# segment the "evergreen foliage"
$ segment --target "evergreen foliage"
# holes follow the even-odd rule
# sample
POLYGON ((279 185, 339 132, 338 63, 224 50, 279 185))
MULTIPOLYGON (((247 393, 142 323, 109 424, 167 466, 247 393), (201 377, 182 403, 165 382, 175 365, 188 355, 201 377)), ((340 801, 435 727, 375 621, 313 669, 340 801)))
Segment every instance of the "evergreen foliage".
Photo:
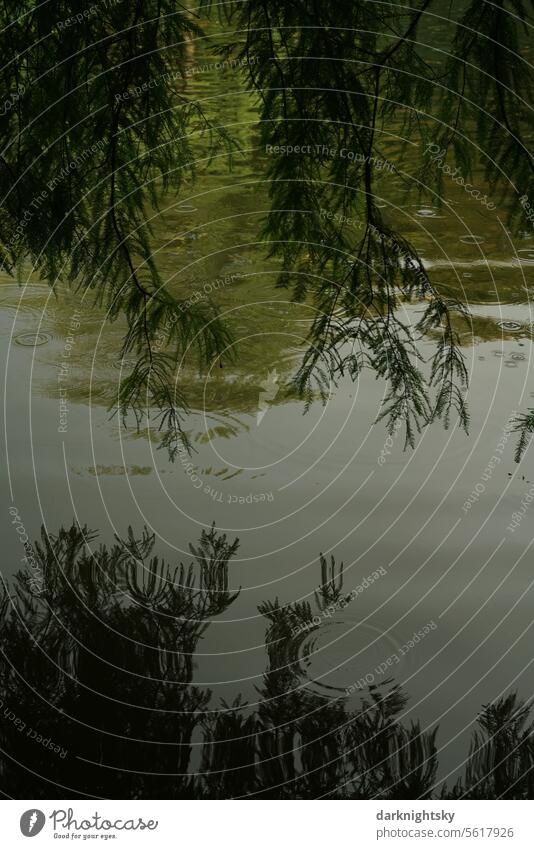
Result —
POLYGON ((4 92, 24 92, 0 118, 0 180, 3 188, 0 209, 1 262, 12 273, 27 259, 53 286, 60 277, 107 309, 109 321, 123 316, 127 324, 122 355, 134 353, 139 361, 120 389, 119 406, 124 414, 133 409, 139 415, 154 405, 171 443, 181 436, 180 419, 186 403, 181 391, 173 389, 175 368, 188 344, 197 348, 201 362, 206 362, 229 341, 209 302, 177 301, 165 287, 152 256, 152 218, 167 190, 178 194, 184 181, 195 174, 191 137, 206 132, 212 151, 218 143, 233 148, 223 131, 214 127, 199 103, 180 94, 180 80, 184 75, 188 40, 202 34, 194 16, 173 0, 136 0, 134 4, 105 0, 89 7, 83 0, 50 3, 8 1, 3 4, 0 38, 3 59, 0 80, 4 92), (155 336, 164 342, 164 351, 153 351, 155 336))
MULTIPOLYGON (((484 160, 488 182, 504 196, 533 192, 533 159, 528 149, 533 72, 521 52, 531 28, 530 5, 520 0, 457 2, 426 0, 401 5, 353 0, 326 3, 319 0, 249 0, 202 3, 203 16, 222 16, 227 25, 220 37, 220 50, 244 60, 243 71, 257 96, 260 140, 266 146, 310 145, 311 155, 270 155, 265 162, 272 204, 262 231, 269 252, 284 261, 278 284, 316 308, 307 351, 294 382, 309 403, 344 373, 356 378, 363 368, 370 368, 388 385, 380 415, 391 432, 399 418, 404 422, 407 445, 427 423, 440 419, 448 427, 452 414, 465 429, 469 422, 465 399, 467 373, 452 315, 465 315, 465 305, 434 285, 415 249, 376 202, 378 163, 391 160, 391 172, 402 175, 403 145, 435 143, 452 154, 465 178, 478 157, 484 160), (411 300, 424 303, 423 315, 414 326, 402 320, 400 307, 411 300), (449 43, 434 45, 427 24, 436 18, 446 22, 449 43), (420 344, 431 329, 440 339, 428 365, 423 362, 420 344), (359 221, 359 235, 339 223, 343 216, 359 221), (350 149, 352 159, 330 153, 350 149)), ((136 0, 134 5, 104 0, 87 16, 83 0, 46 4, 8 0, 3 6, 1 81, 6 92, 22 93, 0 119, 0 178, 3 188, 0 216, 3 267, 13 270, 28 257, 52 283, 61 275, 108 307, 111 319, 123 315, 128 323, 123 353, 134 352, 139 362, 120 388, 119 407, 124 414, 156 408, 172 457, 185 437, 180 426, 188 398, 172 372, 189 342, 194 343, 204 364, 227 346, 228 332, 207 301, 184 307, 164 287, 152 256, 150 216, 166 190, 179 191, 184 179, 194 176, 191 134, 208 133, 211 148, 223 144, 231 151, 235 145, 200 106, 180 93, 187 42, 203 33, 198 14, 171 0, 136 0), (152 350, 155 335, 165 340, 164 350, 152 350), (70 166, 95 148, 85 164, 70 166)), ((532 413, 519 421, 521 453, 533 428, 532 413)), ((421 161, 421 175, 433 172, 428 157, 421 161)), ((442 190, 441 173, 435 172, 435 184, 442 190)))

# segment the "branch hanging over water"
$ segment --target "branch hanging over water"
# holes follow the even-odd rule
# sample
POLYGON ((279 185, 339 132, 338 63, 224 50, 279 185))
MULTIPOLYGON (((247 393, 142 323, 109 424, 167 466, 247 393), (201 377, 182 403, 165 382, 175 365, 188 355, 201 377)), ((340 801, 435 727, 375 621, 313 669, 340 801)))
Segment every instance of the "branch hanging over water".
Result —
POLYGON ((331 383, 347 372, 354 380, 366 366, 389 385, 379 417, 385 418, 390 433, 400 419, 405 422, 405 443, 413 446, 416 434, 425 425, 439 418, 447 428, 453 412, 466 430, 469 422, 464 397, 468 376, 451 317, 452 311, 466 312, 463 306, 434 287, 416 250, 404 236, 389 225, 379 206, 378 171, 398 176, 397 165, 384 158, 383 146, 392 141, 391 123, 398 138, 418 132, 419 115, 430 108, 436 73, 417 49, 417 32, 429 2, 409 13, 370 3, 292 4, 251 0, 236 7, 232 21, 246 32, 246 43, 234 45, 241 59, 257 54, 263 61, 248 68, 250 86, 258 93, 261 115, 260 138, 267 155, 266 169, 270 182, 271 208, 262 231, 272 256, 280 256, 284 265, 278 284, 291 290, 296 300, 310 299, 316 310, 307 352, 294 382, 310 404, 318 392, 326 399, 331 383), (426 374, 419 346, 430 329, 438 333, 439 341, 426 374), (401 306, 412 301, 424 304, 423 317, 413 326, 400 319, 401 306))

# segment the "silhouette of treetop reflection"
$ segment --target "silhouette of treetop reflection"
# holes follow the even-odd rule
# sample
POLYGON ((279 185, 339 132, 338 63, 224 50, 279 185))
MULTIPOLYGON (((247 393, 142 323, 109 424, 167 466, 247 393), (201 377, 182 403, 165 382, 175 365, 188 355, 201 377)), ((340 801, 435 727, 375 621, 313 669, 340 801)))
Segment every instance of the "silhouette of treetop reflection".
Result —
MULTIPOLYGON (((312 607, 307 601, 282 606, 277 600, 258 606, 266 621, 267 664, 255 708, 238 696, 233 703, 214 706, 212 691, 194 684, 194 660, 199 642, 213 618, 227 611, 239 594, 229 590, 229 565, 239 546, 214 528, 202 531, 198 544, 189 546, 194 562, 173 567, 153 553, 155 537, 145 529, 138 539, 130 527, 126 540, 94 547, 96 533, 75 525, 52 536, 42 529, 41 540, 34 543, 32 569, 18 572, 11 587, 4 586, 0 601, 0 733, 2 752, 0 767, 4 795, 14 798, 224 798, 247 797, 280 798, 531 798, 533 780, 533 745, 529 710, 513 693, 482 709, 462 776, 453 787, 438 786, 437 729, 426 731, 415 721, 406 727, 399 719, 408 698, 391 680, 364 690, 358 710, 350 710, 345 699, 327 700, 305 688, 298 673, 295 626, 312 618, 312 607), (40 573, 39 592, 35 591, 35 572, 40 573)), ((320 557, 321 583, 314 596, 318 610, 342 597, 344 571, 320 557)))

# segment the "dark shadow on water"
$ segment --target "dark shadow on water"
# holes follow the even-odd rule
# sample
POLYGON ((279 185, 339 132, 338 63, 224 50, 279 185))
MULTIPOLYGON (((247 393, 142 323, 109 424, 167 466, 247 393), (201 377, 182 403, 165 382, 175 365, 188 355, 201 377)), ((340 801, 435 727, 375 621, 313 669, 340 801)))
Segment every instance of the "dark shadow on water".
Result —
MULTIPOLYGON (((154 539, 146 530, 139 540, 132 534, 110 547, 85 544, 96 536, 86 528, 72 527, 53 536, 45 534, 33 545, 27 572, 19 572, 0 598, 0 699, 1 791, 5 798, 298 798, 408 799, 451 798, 532 798, 534 786, 534 752, 529 711, 513 693, 482 709, 462 777, 451 787, 436 781, 438 766, 435 730, 423 733, 418 723, 404 724, 398 719, 408 699, 392 681, 364 691, 361 706, 352 712, 344 699, 326 700, 304 688, 299 677, 295 635, 314 618, 311 604, 302 601, 285 607, 268 600, 258 608, 266 621, 266 668, 255 709, 240 700, 214 708, 210 691, 193 683, 195 651, 211 619, 223 613, 238 596, 229 590, 229 565, 238 545, 211 527, 191 549, 193 564, 172 568, 153 554, 154 539)), ((317 610, 343 602, 341 573, 321 559, 321 585, 315 595, 317 610)))

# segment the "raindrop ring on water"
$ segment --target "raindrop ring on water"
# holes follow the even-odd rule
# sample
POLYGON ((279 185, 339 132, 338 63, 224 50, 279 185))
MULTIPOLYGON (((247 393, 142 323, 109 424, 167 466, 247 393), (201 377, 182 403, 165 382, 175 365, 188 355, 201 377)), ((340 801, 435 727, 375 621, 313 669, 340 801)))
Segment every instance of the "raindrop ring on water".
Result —
POLYGON ((36 347, 44 345, 51 341, 52 337, 50 333, 37 332, 39 333, 31 332, 25 332, 17 335, 14 339, 16 344, 27 347, 36 347))

